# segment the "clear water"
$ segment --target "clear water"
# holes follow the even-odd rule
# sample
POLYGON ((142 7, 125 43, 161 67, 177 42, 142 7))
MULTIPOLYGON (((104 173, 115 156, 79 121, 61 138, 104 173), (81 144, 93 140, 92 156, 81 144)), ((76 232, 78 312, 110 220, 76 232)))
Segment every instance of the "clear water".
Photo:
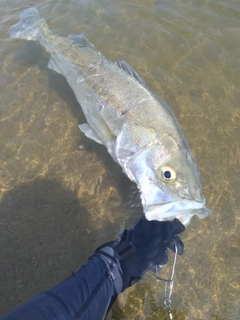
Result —
MULTIPOLYGON (((37 0, 0 0, 0 201, 0 315, 41 291, 48 288, 65 278, 91 255, 97 246, 112 239, 142 213, 136 188, 122 173, 103 147, 84 137, 77 126, 85 120, 72 91, 62 77, 47 69, 48 56, 37 44, 8 38, 7 30, 18 18, 19 12, 31 6, 36 6, 51 28, 62 36, 83 32, 105 56, 113 60, 124 59, 133 66, 146 81, 171 107, 178 119, 188 139, 201 173, 204 194, 213 213, 205 220, 194 219, 182 237, 186 247, 184 255, 178 259, 172 303, 174 319, 234 320, 240 319, 240 201, 239 197, 240 155, 240 9, 239 0, 167 0, 163 1, 151 0, 77 0, 37 0)), ((120 296, 109 314, 107 319, 167 319, 167 313, 163 307, 163 284, 156 282, 154 274, 147 274, 143 281, 120 296)), ((163 275, 170 273, 170 263, 164 270, 163 275)))

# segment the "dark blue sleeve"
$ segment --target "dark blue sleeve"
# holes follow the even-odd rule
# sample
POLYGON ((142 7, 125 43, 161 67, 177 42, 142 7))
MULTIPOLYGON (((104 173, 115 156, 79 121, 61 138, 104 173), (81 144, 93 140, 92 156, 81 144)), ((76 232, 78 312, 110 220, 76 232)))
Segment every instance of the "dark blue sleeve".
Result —
POLYGON ((76 272, 66 280, 47 291, 40 293, 30 300, 11 311, 0 319, 5 320, 72 320, 80 319, 82 320, 99 319, 104 319, 111 302, 115 300, 121 289, 121 269, 119 264, 116 260, 106 253, 106 257, 100 254, 95 254, 76 272))

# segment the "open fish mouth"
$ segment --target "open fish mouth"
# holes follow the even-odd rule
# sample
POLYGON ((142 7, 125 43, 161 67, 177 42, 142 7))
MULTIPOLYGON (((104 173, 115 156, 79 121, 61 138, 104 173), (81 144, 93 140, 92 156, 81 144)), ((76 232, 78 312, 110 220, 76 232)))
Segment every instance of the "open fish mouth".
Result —
POLYGON ((167 220, 172 220, 177 217, 185 226, 188 225, 191 219, 196 214, 201 220, 211 213, 211 210, 205 207, 205 202, 199 202, 185 199, 187 200, 181 200, 169 202, 162 204, 156 204, 152 205, 144 206, 144 210, 145 214, 147 220, 156 220, 160 221, 167 220))

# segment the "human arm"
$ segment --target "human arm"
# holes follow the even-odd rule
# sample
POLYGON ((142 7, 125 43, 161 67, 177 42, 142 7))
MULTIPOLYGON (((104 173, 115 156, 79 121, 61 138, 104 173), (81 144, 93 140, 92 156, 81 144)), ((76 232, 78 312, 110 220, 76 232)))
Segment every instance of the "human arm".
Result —
POLYGON ((144 276, 145 272, 153 265, 160 264, 166 264, 168 259, 168 252, 167 247, 174 249, 174 240, 178 247, 178 253, 183 253, 183 245, 180 239, 176 235, 180 233, 184 230, 184 226, 176 219, 171 222, 148 221, 144 219, 140 219, 138 223, 130 230, 125 230, 121 236, 120 240, 107 243, 98 248, 93 256, 83 265, 67 279, 49 290, 40 293, 30 300, 11 311, 0 319, 5 320, 68 320, 103 319, 107 311, 119 293, 135 283, 144 276))

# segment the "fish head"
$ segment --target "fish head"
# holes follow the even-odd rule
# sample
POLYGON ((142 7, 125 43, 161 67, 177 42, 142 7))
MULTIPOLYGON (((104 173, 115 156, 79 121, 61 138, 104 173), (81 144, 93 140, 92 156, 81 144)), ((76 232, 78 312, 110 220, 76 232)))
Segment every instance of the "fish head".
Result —
POLYGON ((192 217, 196 214, 199 218, 203 218, 211 212, 205 206, 205 199, 201 192, 201 184, 199 171, 187 141, 185 137, 179 141, 174 137, 169 134, 165 134, 161 139, 161 143, 158 142, 150 146, 137 155, 132 164, 132 170, 135 176, 137 184, 141 192, 142 201, 146 218, 149 220, 171 220, 177 217, 185 226, 189 223, 192 217))

